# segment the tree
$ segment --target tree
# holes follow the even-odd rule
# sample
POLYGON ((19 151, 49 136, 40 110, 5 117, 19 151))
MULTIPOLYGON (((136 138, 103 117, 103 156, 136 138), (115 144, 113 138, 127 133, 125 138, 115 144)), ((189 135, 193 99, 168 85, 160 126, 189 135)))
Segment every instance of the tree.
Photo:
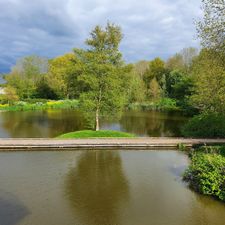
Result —
POLYGON ((161 96, 162 91, 156 79, 157 78, 153 78, 150 82, 149 87, 149 95, 152 99, 153 101, 158 100, 161 96))
POLYGON ((121 28, 113 24, 108 23, 105 29, 97 25, 90 34, 90 38, 85 41, 88 47, 88 50, 74 49, 74 52, 81 66, 81 73, 78 79, 84 87, 80 95, 80 104, 84 112, 95 117, 95 129, 99 131, 99 117, 102 115, 113 115, 122 110, 127 100, 127 94, 126 86, 130 84, 128 79, 131 67, 125 65, 122 59, 122 55, 119 50, 119 45, 122 38, 121 28))
POLYGON ((201 40, 201 43, 203 47, 208 48, 212 48, 216 50, 216 51, 220 51, 225 52, 225 1, 223 0, 202 0, 203 15, 204 13, 203 19, 198 21, 197 24, 197 32, 198 36, 201 40))
POLYGON ((49 72, 47 78, 47 82, 49 86, 55 93, 60 99, 67 98, 74 98, 79 96, 78 90, 79 86, 78 83, 77 78, 79 74, 77 66, 78 66, 76 58, 74 54, 72 53, 67 53, 67 54, 55 58, 50 61, 49 66, 49 72))
MULTIPOLYGON (((165 67, 165 64, 163 60, 159 58, 155 58, 154 60, 150 61, 148 70, 146 72, 144 76, 144 80, 148 89, 150 89, 150 85, 152 80, 155 79, 153 82, 154 85, 157 83, 155 82, 156 80, 159 86, 160 86, 161 92, 162 95, 166 94, 166 78, 168 71, 165 67)), ((152 92, 148 90, 148 93, 150 93, 152 92)))
POLYGON ((37 82, 36 92, 35 94, 35 98, 47 99, 51 99, 55 100, 59 98, 55 90, 52 89, 49 84, 48 74, 44 75, 43 75, 41 79, 37 82))
POLYGON ((144 75, 148 69, 149 67, 149 61, 141 60, 134 64, 134 70, 137 75, 141 77, 139 78, 143 78, 144 76, 144 75))
POLYGON ((182 71, 184 69, 184 65, 182 55, 180 53, 176 53, 176 54, 168 59, 165 66, 167 66, 165 67, 171 71, 174 70, 176 70, 182 71))
POLYGON ((129 86, 127 86, 129 101, 129 103, 142 102, 145 100, 146 96, 146 92, 147 92, 145 83, 140 75, 137 71, 135 67, 135 65, 130 74, 129 82, 129 86))
POLYGON ((194 84, 194 93, 195 93, 192 97, 192 102, 200 111, 205 112, 225 114, 225 62, 223 57, 221 57, 222 53, 219 53, 212 50, 203 49, 198 57, 195 61, 193 66, 194 84))
POLYGON ((194 58, 197 57, 198 53, 198 49, 191 47, 187 48, 182 49, 179 53, 177 53, 173 56, 168 59, 165 66, 167 66, 165 67, 171 71, 174 70, 179 71, 183 73, 190 73, 191 68, 192 64, 194 58))
POLYGON ((8 86, 4 88, 4 92, 5 94, 3 96, 3 100, 7 101, 9 105, 12 105, 14 102, 19 100, 19 97, 16 92, 16 89, 12 87, 8 86))
POLYGON ((24 99, 33 97, 35 94, 37 86, 37 84, 40 80, 41 79, 43 74, 47 73, 48 69, 48 61, 47 59, 36 56, 28 56, 21 59, 19 59, 14 67, 12 67, 10 74, 6 75, 5 78, 7 82, 8 85, 15 88, 20 98, 24 99))

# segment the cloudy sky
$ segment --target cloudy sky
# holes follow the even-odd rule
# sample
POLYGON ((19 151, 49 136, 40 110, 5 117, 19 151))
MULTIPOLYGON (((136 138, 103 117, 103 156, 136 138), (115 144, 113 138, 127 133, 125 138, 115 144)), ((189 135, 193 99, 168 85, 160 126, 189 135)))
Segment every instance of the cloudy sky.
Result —
POLYGON ((28 55, 35 54, 49 58, 60 55, 70 51, 75 47, 84 47, 84 41, 93 27, 98 24, 104 25, 108 21, 114 22, 122 27, 124 38, 121 44, 121 49, 127 62, 133 62, 142 59, 150 60, 158 56, 164 59, 185 47, 193 46, 195 47, 199 45, 195 37, 195 28, 193 23, 194 19, 201 16, 200 4, 200 0, 0 0, 0 72, 8 72, 11 66, 15 63, 18 58, 28 55))

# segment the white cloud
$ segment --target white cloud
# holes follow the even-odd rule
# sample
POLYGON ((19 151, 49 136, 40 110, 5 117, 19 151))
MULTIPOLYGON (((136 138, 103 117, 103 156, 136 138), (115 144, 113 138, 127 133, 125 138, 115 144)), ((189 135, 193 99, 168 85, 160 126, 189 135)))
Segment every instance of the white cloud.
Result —
POLYGON ((127 61, 133 61, 143 59, 151 59, 157 56, 166 58, 182 48, 192 46, 198 46, 198 42, 194 38, 195 30, 193 20, 201 14, 200 7, 200 0, 140 0, 142 1, 133 0, 35 0, 30 1, 24 0, 0 0, 0 6, 1 10, 0 19, 0 72, 9 69, 9 65, 15 63, 16 59, 25 55, 38 54, 42 56, 51 57, 62 54, 69 51, 74 47, 84 47, 83 43, 91 29, 97 24, 104 25, 107 21, 111 21, 120 25, 123 29, 124 37, 121 46, 124 56, 127 61))

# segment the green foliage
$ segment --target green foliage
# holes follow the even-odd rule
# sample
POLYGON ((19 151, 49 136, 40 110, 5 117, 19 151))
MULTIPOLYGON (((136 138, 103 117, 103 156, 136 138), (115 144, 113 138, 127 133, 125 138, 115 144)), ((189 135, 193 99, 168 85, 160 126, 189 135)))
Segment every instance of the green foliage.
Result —
POLYGON ((182 134, 187 137, 195 137, 214 138, 224 138, 225 136, 225 125, 224 120, 225 122, 225 116, 223 115, 218 114, 214 114, 210 113, 212 114, 202 114, 195 116, 191 119, 189 121, 183 128, 182 130, 182 134))
POLYGON ((128 96, 128 100, 129 104, 137 102, 142 102, 145 100, 146 96, 146 87, 144 82, 142 78, 143 78, 142 75, 143 72, 141 68, 137 68, 139 69, 137 71, 136 65, 134 65, 130 74, 129 75, 129 85, 127 85, 127 89, 126 89, 128 96))
POLYGON ((196 48, 190 47, 189 48, 185 48, 183 49, 178 53, 177 53, 173 56, 168 59, 166 63, 166 68, 170 70, 171 71, 176 70, 174 71, 178 71, 182 73, 189 73, 192 65, 193 59, 198 55, 198 51, 196 48))
POLYGON ((91 38, 86 41, 88 45, 89 49, 85 50, 79 49, 74 50, 75 55, 81 67, 81 73, 78 79, 84 88, 80 94, 80 106, 83 111, 95 120, 95 127, 97 131, 99 128, 99 117, 102 115, 114 115, 122 110, 127 101, 127 92, 126 85, 129 85, 129 74, 132 68, 124 64, 122 60, 122 55, 118 49, 122 36, 121 31, 119 27, 108 23, 106 27, 102 28, 97 25, 91 33, 91 38))
MULTIPOLYGON (((47 75, 43 76, 37 83, 36 86, 36 90, 34 95, 35 99, 34 100, 38 98, 45 99, 51 99, 55 100, 59 98, 59 96, 58 96, 56 91, 51 88, 47 80, 49 78, 47 78, 48 76, 47 75)), ((29 99, 26 100, 29 101, 29 99)))
POLYGON ((168 98, 162 98, 157 101, 152 102, 148 102, 134 103, 128 105, 128 109, 135 110, 149 110, 166 111, 174 111, 181 110, 177 107, 176 100, 168 98))
POLYGON ((181 143, 180 142, 177 146, 180 151, 184 151, 188 148, 187 147, 185 144, 181 143))
POLYGON ((47 73, 48 69, 48 62, 46 59, 36 56, 27 56, 17 61, 16 65, 12 68, 10 73, 9 74, 5 76, 6 82, 7 80, 7 85, 12 87, 16 89, 17 93, 21 99, 31 98, 34 97, 36 90, 37 84, 45 73, 47 73))
POLYGON ((197 24, 197 32, 203 46, 204 47, 209 48, 217 50, 215 51, 225 52, 225 1, 223 0, 202 0, 203 18, 203 19, 198 21, 197 24))
POLYGON ((181 101, 192 94, 193 84, 193 78, 188 75, 177 70, 174 70, 170 72, 167 77, 167 89, 168 95, 169 97, 181 100, 181 101))
POLYGON ((194 93, 191 99, 192 104, 196 107, 202 112, 209 112, 225 114, 225 63, 224 56, 214 51, 204 49, 196 59, 193 66, 194 88, 194 93))
POLYGON ((149 87, 148 94, 151 100, 155 101, 160 99, 162 95, 162 90, 156 78, 154 77, 150 82, 149 87))
POLYGON ((148 88, 147 94, 148 92, 148 97, 154 97, 155 94, 152 93, 157 93, 161 92, 160 96, 164 96, 166 92, 166 76, 168 72, 169 71, 165 68, 165 64, 163 60, 159 58, 155 58, 154 60, 150 61, 149 66, 144 75, 144 80, 146 84, 147 90, 148 88))
POLYGON ((65 100, 55 101, 49 100, 35 99, 31 100, 30 98, 29 102, 22 101, 18 101, 13 104, 14 105, 4 104, 0 104, 0 112, 1 110, 8 111, 20 111, 37 110, 56 109, 73 109, 78 108, 79 103, 78 100, 65 100))
POLYGON ((195 152, 200 152, 208 154, 210 153, 211 154, 219 154, 225 157, 225 145, 211 145, 209 146, 201 146, 196 149, 195 152))
POLYGON ((79 97, 79 84, 78 79, 80 66, 77 61, 76 56, 72 53, 68 53, 64 55, 57 57, 53 59, 49 62, 49 72, 47 77, 46 77, 49 87, 55 94, 59 99, 68 98, 75 98, 79 97))
POLYGON ((197 109, 192 106, 190 100, 191 97, 193 93, 194 81, 192 77, 188 74, 181 72, 177 70, 173 70, 168 74, 167 79, 167 93, 169 98, 171 98, 176 99, 177 103, 177 106, 181 108, 185 113, 191 115, 196 114, 197 110, 197 109))
POLYGON ((15 102, 19 100, 19 96, 18 96, 15 88, 8 86, 4 88, 4 89, 5 94, 2 95, 1 101, 4 102, 8 103, 9 105, 13 105, 15 102))
POLYGON ((123 132, 108 130, 93 131, 91 130, 85 130, 81 131, 72 132, 64 134, 63 134, 57 137, 58 138, 93 138, 110 137, 110 138, 117 137, 115 138, 124 137, 135 137, 135 135, 123 132))
POLYGON ((202 194, 209 195, 216 197, 223 201, 225 201, 225 159, 223 156, 215 154, 195 153, 193 153, 191 157, 191 164, 184 174, 184 180, 188 181, 190 185, 190 187, 194 189, 196 191, 202 194))

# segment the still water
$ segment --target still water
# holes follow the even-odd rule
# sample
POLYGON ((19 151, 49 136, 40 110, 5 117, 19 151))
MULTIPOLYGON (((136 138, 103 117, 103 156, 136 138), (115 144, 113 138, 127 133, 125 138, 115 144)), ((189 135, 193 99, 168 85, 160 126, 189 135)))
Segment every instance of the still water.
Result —
POLYGON ((117 225, 225 225, 225 205, 218 201, 197 194, 191 191, 181 179, 181 175, 188 164, 188 158, 184 153, 176 151, 94 151, 87 151, 43 152, 23 152, 0 153, 0 225, 117 225))
MULTIPOLYGON (((79 130, 87 129, 87 124, 79 111, 71 110, 47 110, 45 111, 37 111, 15 112, 0 112, 0 138, 13 137, 13 138, 40 137, 55 137, 63 133, 79 130)), ((149 111, 145 112, 131 111, 123 112, 121 119, 102 119, 100 122, 101 129, 119 130, 136 134, 138 136, 180 136, 180 128, 188 119, 180 114, 182 113, 174 112, 163 112, 149 111)))

